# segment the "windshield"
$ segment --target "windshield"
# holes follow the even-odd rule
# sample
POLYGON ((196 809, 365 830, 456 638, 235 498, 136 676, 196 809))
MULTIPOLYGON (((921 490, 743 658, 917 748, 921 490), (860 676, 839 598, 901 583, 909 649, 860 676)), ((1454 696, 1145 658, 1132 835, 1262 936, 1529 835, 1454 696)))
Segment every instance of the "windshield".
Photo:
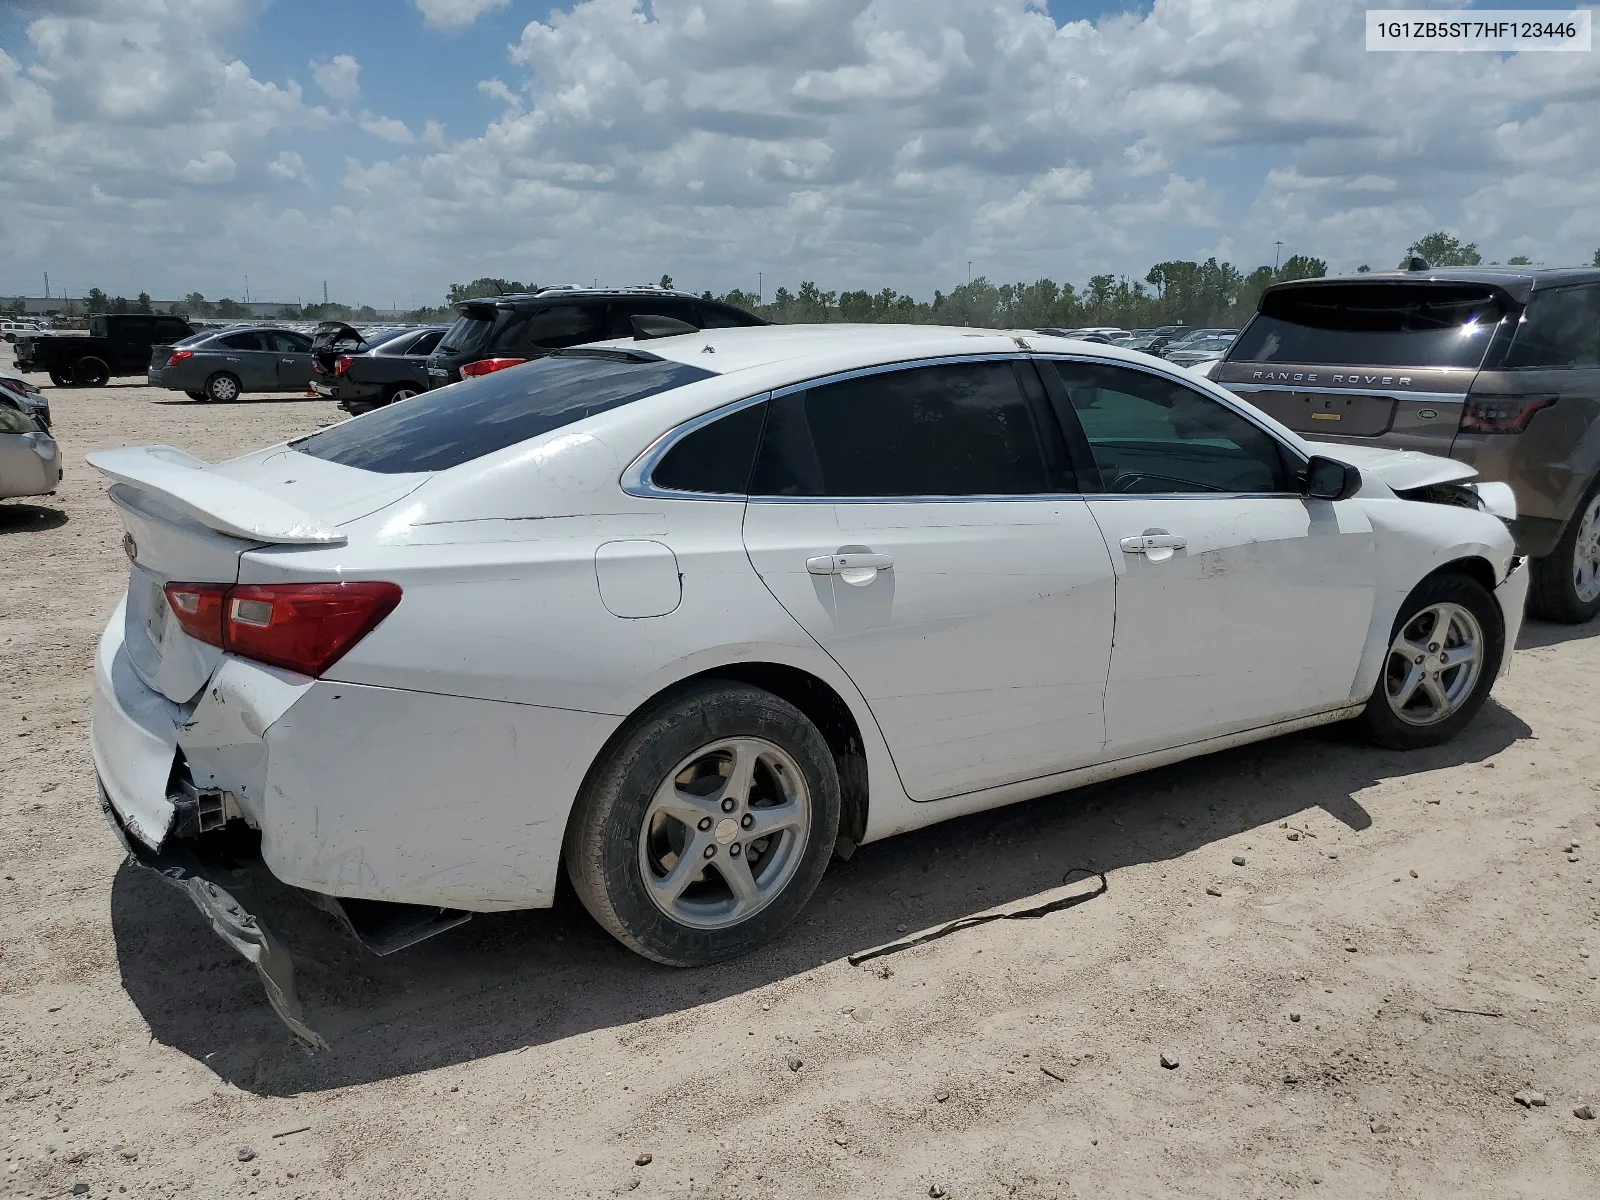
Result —
POLYGON ((290 443, 294 449, 325 460, 381 474, 444 470, 633 401, 711 377, 714 372, 662 359, 592 353, 556 355, 427 393, 402 404, 392 405, 290 443))
POLYGON ((1497 291, 1484 285, 1380 282, 1322 285, 1276 290, 1263 295, 1260 313, 1236 341, 1229 362, 1277 362, 1310 365, 1444 367, 1477 367, 1481 363, 1492 333, 1506 309, 1497 291))

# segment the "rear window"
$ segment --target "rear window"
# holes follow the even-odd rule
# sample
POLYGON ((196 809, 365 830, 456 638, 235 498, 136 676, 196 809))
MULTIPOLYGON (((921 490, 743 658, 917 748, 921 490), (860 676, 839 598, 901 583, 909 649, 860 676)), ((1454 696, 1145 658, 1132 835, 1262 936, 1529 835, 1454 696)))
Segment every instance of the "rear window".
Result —
POLYGON ((1494 329, 1505 310, 1497 292, 1482 285, 1375 283, 1308 287, 1270 292, 1263 296, 1260 313, 1237 340, 1228 361, 1319 365, 1441 367, 1479 367, 1494 329))
POLYGON ((449 354, 474 353, 482 346, 493 326, 497 310, 491 307, 478 307, 469 312, 462 313, 450 327, 437 348, 440 352, 449 354))
POLYGON ((666 360, 591 354, 557 355, 436 390, 292 442, 292 448, 321 459, 372 472, 401 473, 444 470, 636 400, 709 378, 714 372, 666 360))

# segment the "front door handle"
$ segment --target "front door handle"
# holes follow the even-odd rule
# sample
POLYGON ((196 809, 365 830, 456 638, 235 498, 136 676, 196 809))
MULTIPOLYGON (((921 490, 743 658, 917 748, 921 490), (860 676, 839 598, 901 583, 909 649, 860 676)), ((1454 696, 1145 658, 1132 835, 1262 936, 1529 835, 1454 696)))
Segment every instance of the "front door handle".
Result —
POLYGON ((1143 534, 1120 539, 1120 548, 1127 554, 1147 554, 1151 551, 1165 551, 1169 552, 1185 548, 1187 543, 1184 537, 1171 534, 1162 529, 1148 529, 1143 534))
POLYGON ((817 556, 806 559, 807 572, 816 575, 841 575, 861 571, 881 571, 893 568, 892 556, 882 553, 854 552, 817 556))

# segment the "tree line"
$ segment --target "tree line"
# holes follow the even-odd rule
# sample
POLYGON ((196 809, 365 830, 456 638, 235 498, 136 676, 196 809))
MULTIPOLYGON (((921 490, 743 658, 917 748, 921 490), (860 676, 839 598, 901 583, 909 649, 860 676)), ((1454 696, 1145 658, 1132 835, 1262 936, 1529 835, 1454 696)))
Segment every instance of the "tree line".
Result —
MULTIPOLYGON (((1155 327, 1172 324, 1233 327, 1241 325, 1254 312, 1261 293, 1272 283, 1325 276, 1328 264, 1322 259, 1295 254, 1277 266, 1259 266, 1246 273, 1230 262, 1173 260, 1154 264, 1141 279, 1111 274, 1094 275, 1080 288, 1048 278, 997 284, 982 276, 922 300, 887 287, 877 290, 825 290, 813 281, 803 281, 795 292, 782 285, 768 298, 737 288, 722 294, 704 291, 701 298, 729 303, 776 323, 874 322, 1010 328, 1155 327)), ((439 322, 453 319, 455 306, 466 300, 534 290, 536 285, 497 276, 450 285, 443 305, 420 308, 400 315, 406 322, 439 322)), ((1443 230, 1420 237, 1407 248, 1401 268, 1418 256, 1433 266, 1476 266, 1484 262, 1477 246, 1443 230)), ((278 319, 370 322, 379 318, 375 308, 331 303, 282 307, 278 319)), ((251 310, 228 297, 213 301, 193 291, 175 307, 182 316, 247 320, 251 310)), ((93 288, 83 305, 86 312, 152 312, 148 292, 131 301, 93 288)), ((1532 265, 1526 256, 1514 256, 1506 265, 1532 265)), ((672 276, 662 275, 658 286, 672 288, 672 276)), ((1600 268, 1600 249, 1595 250, 1591 264, 1600 268)))

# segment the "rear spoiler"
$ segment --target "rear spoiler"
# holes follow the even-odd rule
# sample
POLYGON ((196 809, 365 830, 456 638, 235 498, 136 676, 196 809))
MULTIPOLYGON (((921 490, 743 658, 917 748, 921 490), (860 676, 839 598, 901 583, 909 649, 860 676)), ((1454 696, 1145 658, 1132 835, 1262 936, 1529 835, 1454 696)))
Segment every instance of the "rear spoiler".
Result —
POLYGON ((97 451, 86 456, 90 465, 115 481, 178 510, 219 533, 260 543, 279 544, 343 544, 347 537, 309 513, 252 486, 211 471, 208 463, 173 447, 160 445, 97 451))

